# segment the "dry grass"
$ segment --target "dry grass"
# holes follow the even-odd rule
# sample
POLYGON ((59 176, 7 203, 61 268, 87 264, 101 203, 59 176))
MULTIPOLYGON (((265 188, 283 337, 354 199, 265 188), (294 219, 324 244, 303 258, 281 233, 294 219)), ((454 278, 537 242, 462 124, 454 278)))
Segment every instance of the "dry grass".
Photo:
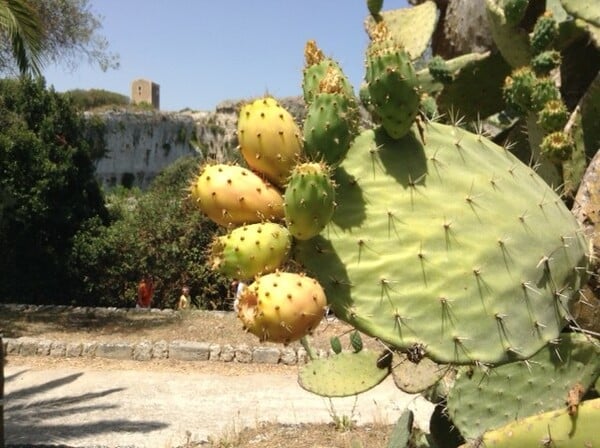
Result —
MULTIPOLYGON (((13 338, 27 336, 67 342, 105 342, 126 341, 130 342, 188 340, 224 344, 257 346, 261 344, 255 336, 243 331, 241 323, 233 312, 175 311, 169 313, 131 309, 126 312, 110 313, 99 310, 92 312, 76 312, 52 309, 16 311, 0 306, 0 331, 4 336, 13 338)), ((353 329, 346 324, 337 320, 329 321, 324 318, 310 339, 312 345, 318 349, 328 350, 330 346, 329 341, 332 336, 340 336, 344 342, 344 336, 353 329)), ((365 340, 365 345, 379 349, 379 345, 374 341, 365 340)), ((281 346, 275 344, 263 343, 267 346, 281 346)), ((300 346, 298 341, 291 346, 300 346)))

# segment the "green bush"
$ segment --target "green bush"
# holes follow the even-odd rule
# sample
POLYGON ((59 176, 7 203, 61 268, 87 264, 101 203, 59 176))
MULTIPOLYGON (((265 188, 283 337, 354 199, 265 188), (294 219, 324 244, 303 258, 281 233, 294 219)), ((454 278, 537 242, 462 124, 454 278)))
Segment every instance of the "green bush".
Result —
POLYGON ((47 89, 43 80, 24 78, 20 80, 0 80, 0 255, 0 297, 5 300, 35 303, 68 303, 72 296, 72 276, 67 267, 74 236, 87 221, 92 220, 105 224, 109 221, 101 190, 94 176, 94 167, 84 132, 84 122, 67 98, 47 89))
POLYGON ((91 89, 87 90, 79 89, 74 89, 64 93, 73 103, 78 109, 85 111, 106 106, 125 106, 129 105, 129 98, 126 96, 118 93, 100 89, 91 89))
POLYGON ((173 307, 178 298, 183 285, 188 285, 196 305, 207 309, 223 309, 227 307, 227 279, 211 270, 206 262, 207 249, 213 237, 218 230, 216 225, 207 219, 187 198, 186 190, 199 162, 196 157, 186 157, 178 160, 156 178, 147 192, 117 188, 107 198, 107 206, 113 221, 110 226, 104 226, 97 220, 91 221, 76 237, 71 269, 78 272, 80 296, 84 303, 100 305, 133 306, 135 302, 137 283, 143 274, 148 273, 154 276, 156 289, 154 303, 155 307, 173 307))

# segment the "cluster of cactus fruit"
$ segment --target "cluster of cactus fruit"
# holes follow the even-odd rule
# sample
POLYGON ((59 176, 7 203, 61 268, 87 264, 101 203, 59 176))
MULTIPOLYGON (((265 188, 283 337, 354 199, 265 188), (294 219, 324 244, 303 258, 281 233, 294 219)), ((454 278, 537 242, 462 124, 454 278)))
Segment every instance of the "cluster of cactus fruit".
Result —
MULTIPOLYGON (((420 393, 444 408, 446 425, 433 424, 425 436, 402 416, 389 446, 449 447, 447 433, 454 427, 471 446, 596 446, 594 422, 600 413, 600 401, 589 399, 600 378, 600 345, 588 334, 563 332, 574 324, 570 310, 587 280, 591 255, 587 238, 552 184, 510 151, 483 135, 482 125, 462 123, 452 112, 440 117, 447 97, 456 98, 465 77, 469 79, 486 57, 471 55, 447 61, 435 57, 424 70, 416 71, 413 63, 424 51, 423 39, 405 39, 394 24, 405 23, 402 14, 423 18, 432 32, 436 14, 432 1, 401 11, 381 11, 382 1, 369 1, 366 25, 370 39, 367 51, 365 83, 358 98, 339 64, 320 50, 314 41, 307 42, 302 85, 307 115, 301 127, 272 97, 260 98, 241 107, 237 133, 245 166, 205 164, 190 186, 191 196, 206 214, 225 229, 210 248, 212 266, 227 275, 251 282, 239 299, 238 316, 246 329, 265 341, 288 343, 306 337, 320 322, 326 306, 357 330, 351 334, 352 352, 343 351, 338 337, 332 340, 332 356, 312 360, 300 369, 299 382, 303 388, 327 397, 353 395, 375 386, 392 374, 398 387, 409 393, 420 393), (380 340, 382 353, 363 350, 360 333, 380 340), (371 115, 372 129, 359 129, 360 102, 371 115)), ((555 48, 559 26, 551 13, 541 14, 527 40, 527 58, 519 53, 513 60, 523 61, 500 86, 508 108, 530 116, 530 121, 542 129, 536 152, 559 167, 576 152, 577 143, 567 123, 572 117, 551 77, 561 59, 555 48)), ((528 0, 486 0, 498 40, 505 42, 527 13, 528 0)))

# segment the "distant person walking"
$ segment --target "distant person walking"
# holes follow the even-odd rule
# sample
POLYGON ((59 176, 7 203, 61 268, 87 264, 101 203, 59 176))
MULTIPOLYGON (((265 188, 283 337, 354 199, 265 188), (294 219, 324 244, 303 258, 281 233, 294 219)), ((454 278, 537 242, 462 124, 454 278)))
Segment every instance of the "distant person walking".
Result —
POLYGON ((144 276, 138 285, 138 295, 136 304, 136 308, 150 308, 152 304, 152 301, 154 293, 154 286, 153 277, 146 275, 144 276))
POLYGON ((185 286, 182 289, 182 293, 178 300, 177 309, 180 310, 187 310, 191 308, 191 300, 190 291, 189 287, 185 286))

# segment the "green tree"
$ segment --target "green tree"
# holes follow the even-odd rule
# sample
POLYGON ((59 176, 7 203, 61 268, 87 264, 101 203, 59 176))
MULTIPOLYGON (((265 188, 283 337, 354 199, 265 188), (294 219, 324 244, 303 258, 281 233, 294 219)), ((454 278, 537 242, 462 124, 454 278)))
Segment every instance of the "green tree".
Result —
POLYGON ((37 50, 37 54, 28 51, 27 55, 37 56, 36 65, 39 71, 41 67, 40 62, 51 63, 58 63, 71 69, 75 68, 83 59, 92 64, 97 64, 103 70, 119 67, 119 59, 117 55, 109 51, 109 46, 105 37, 100 34, 101 18, 91 10, 90 0, 0 0, 0 72, 13 74, 21 69, 21 65, 16 63, 14 48, 7 25, 2 15, 2 10, 8 9, 16 12, 16 17, 19 21, 21 34, 29 38, 25 31, 38 30, 37 40, 24 39, 27 50, 37 50), (37 27, 37 21, 41 26, 37 27))
POLYGON ((88 219, 96 218, 105 223, 109 221, 100 187, 94 177, 94 167, 84 135, 85 129, 83 119, 65 97, 45 88, 43 79, 24 78, 20 80, 0 80, 0 190, 3 195, 0 211, 0 295, 5 299, 36 303, 68 303, 72 292, 70 288, 72 277, 66 267, 71 254, 73 237, 88 219))
POLYGON ((0 67, 10 62, 15 63, 20 73, 31 71, 36 74, 40 73, 41 68, 44 37, 42 22, 37 10, 33 8, 31 4, 25 0, 0 0, 0 67))

